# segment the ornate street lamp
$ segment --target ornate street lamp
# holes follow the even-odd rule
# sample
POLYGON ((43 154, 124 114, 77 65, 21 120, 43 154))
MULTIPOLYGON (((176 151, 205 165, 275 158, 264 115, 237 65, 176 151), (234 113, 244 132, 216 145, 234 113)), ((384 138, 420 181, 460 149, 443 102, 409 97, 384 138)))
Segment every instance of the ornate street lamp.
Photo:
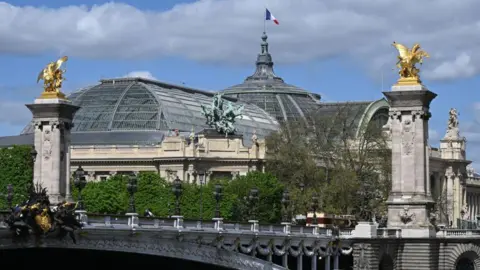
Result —
POLYGON ((137 189, 137 180, 136 176, 130 176, 129 179, 127 186, 127 190, 129 194, 129 208, 128 212, 131 213, 136 213, 135 204, 134 194, 136 193, 137 189))
POLYGON ((7 204, 9 209, 12 209, 13 193, 13 186, 10 184, 8 184, 7 187, 7 195, 6 200, 7 198, 7 204))
POLYGON ((215 218, 220 218, 220 213, 219 204, 222 197, 222 185, 218 184, 216 184, 215 187, 214 195, 216 202, 215 214, 215 218))
POLYGON ((318 198, 316 194, 315 193, 312 197, 311 206, 311 208, 313 212, 313 216, 312 225, 316 225, 318 224, 316 212, 317 212, 319 199, 318 198))
POLYGON ((200 190, 200 220, 203 221, 203 188, 205 176, 204 172, 199 174, 200 190))
POLYGON ((87 183, 84 176, 85 173, 82 167, 80 165, 74 173, 75 177, 74 178, 74 185, 78 190, 79 191, 77 201, 78 199, 78 210, 84 210, 84 205, 82 195, 82 191, 85 187, 87 183))
POLYGON ((30 152, 31 158, 34 163, 36 160, 37 154, 38 154, 35 148, 33 146, 32 149, 30 152))
POLYGON ((30 152, 30 154, 32 162, 32 177, 34 180, 35 167, 35 163, 37 155, 38 154, 35 148, 33 146, 30 152))
POLYGON ((181 212, 180 211, 180 197, 182 193, 182 183, 178 176, 177 176, 175 180, 174 181, 172 190, 176 198, 175 205, 175 209, 174 213, 176 216, 180 216, 181 212))
POLYGON ((290 220, 289 216, 289 212, 290 196, 288 190, 284 190, 281 201, 283 206, 283 218, 284 222, 289 222, 290 220))
POLYGON ((257 202, 259 198, 259 190, 255 187, 251 189, 248 197, 250 204, 251 216, 252 220, 256 220, 257 208, 258 207, 257 202))

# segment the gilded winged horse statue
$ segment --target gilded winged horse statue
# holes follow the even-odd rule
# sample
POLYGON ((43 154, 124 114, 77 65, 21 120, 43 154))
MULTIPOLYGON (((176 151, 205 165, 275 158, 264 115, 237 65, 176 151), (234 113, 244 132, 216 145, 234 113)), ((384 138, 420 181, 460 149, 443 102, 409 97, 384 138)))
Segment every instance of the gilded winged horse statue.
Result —
POLYGON ((420 45, 417 43, 410 49, 403 45, 395 42, 391 45, 397 49, 399 54, 397 58, 398 58, 396 65, 399 69, 399 73, 400 77, 398 84, 421 84, 419 74, 420 70, 416 67, 416 63, 421 64, 423 63, 423 58, 428 58, 430 54, 420 49, 420 45))
POLYGON ((54 94, 56 96, 63 96, 60 91, 62 84, 65 79, 63 74, 67 71, 61 69, 63 63, 65 63, 68 59, 67 55, 55 61, 49 63, 39 74, 37 78, 37 84, 40 80, 44 80, 44 93, 54 94))

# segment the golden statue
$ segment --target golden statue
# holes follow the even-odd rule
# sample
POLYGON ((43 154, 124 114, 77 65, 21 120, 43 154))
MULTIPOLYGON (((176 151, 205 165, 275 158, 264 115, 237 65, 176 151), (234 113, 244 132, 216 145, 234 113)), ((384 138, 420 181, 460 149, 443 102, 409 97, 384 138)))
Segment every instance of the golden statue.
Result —
POLYGON ((65 99, 65 95, 61 91, 62 84, 65 79, 63 74, 67 71, 61 69, 62 64, 68 60, 68 56, 65 56, 54 62, 50 62, 39 74, 37 80, 37 84, 40 80, 44 80, 44 90, 40 98, 58 98, 65 99))
POLYGON ((415 66, 417 63, 422 64, 424 57, 428 58, 430 54, 420 49, 420 45, 418 43, 413 46, 411 50, 405 46, 394 41, 392 45, 397 49, 399 54, 397 58, 398 58, 396 65, 399 69, 400 78, 397 83, 397 85, 416 85, 421 84, 421 82, 419 74, 420 70, 415 66))

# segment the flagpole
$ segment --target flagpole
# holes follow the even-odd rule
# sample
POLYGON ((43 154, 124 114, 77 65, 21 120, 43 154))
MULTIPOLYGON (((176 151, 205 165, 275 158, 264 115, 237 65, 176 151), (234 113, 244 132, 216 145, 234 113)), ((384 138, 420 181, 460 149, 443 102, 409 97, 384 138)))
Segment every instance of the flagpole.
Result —
POLYGON ((265 6, 265 8, 263 18, 263 32, 266 33, 266 10, 267 10, 265 6))

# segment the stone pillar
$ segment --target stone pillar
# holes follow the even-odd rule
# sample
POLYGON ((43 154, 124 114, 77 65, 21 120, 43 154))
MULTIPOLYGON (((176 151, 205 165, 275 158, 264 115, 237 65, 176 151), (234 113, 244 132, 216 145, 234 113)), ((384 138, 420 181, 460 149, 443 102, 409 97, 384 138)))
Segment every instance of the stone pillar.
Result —
POLYGON ((378 269, 379 263, 379 256, 380 250, 378 244, 368 243, 355 243, 353 246, 353 253, 354 263, 353 270, 374 270, 378 269))
POLYGON ((26 105, 32 113, 35 124, 34 139, 34 146, 38 154, 34 166, 34 184, 40 184, 47 189, 52 204, 56 204, 66 199, 69 194, 70 180, 69 164, 70 138, 70 133, 73 116, 80 107, 72 105, 68 100, 58 98, 41 98, 35 100, 34 104, 28 104, 26 105))
POLYGON ((435 235, 435 231, 430 222, 430 210, 434 202, 426 188, 428 176, 428 148, 427 144, 428 138, 428 121, 430 117, 429 107, 436 94, 428 90, 422 85, 394 85, 391 92, 383 92, 390 104, 392 152, 392 190, 387 201, 388 207, 388 227, 402 229, 402 237, 427 237, 435 235))

